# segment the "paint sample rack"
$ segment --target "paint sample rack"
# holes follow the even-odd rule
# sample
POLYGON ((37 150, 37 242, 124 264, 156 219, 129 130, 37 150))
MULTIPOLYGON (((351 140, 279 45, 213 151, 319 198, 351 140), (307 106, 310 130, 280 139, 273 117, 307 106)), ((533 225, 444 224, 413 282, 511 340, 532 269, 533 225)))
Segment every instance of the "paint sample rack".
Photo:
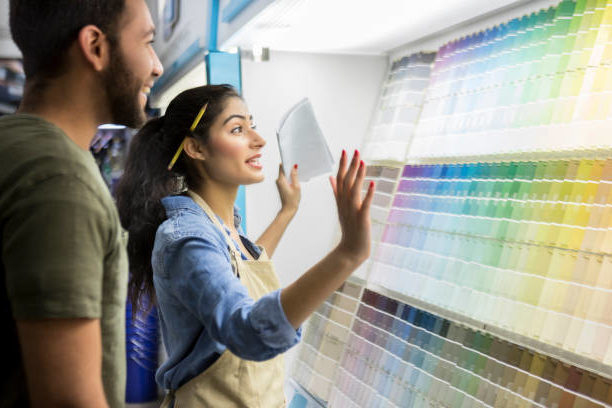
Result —
POLYGON ((407 151, 421 113, 436 53, 417 53, 403 57, 393 62, 382 88, 380 99, 369 131, 364 144, 363 151, 364 157, 371 161, 384 162, 403 163, 407 151))
POLYGON ((375 290, 362 288, 363 282, 354 279, 342 288, 323 305, 309 322, 298 360, 293 370, 293 378, 318 399, 321 406, 338 407, 401 407, 424 406, 457 407, 575 407, 588 408, 612 406, 612 382, 609 378, 512 342, 492 334, 438 315, 397 299, 403 297, 387 289, 375 290), (349 323, 348 313, 354 310, 349 323))
POLYGON ((438 52, 422 113, 410 149, 409 158, 452 157, 546 151, 554 150, 597 149, 610 146, 612 142, 608 135, 612 119, 612 3, 605 0, 565 0, 555 7, 551 7, 445 44, 438 52))
POLYGON ((612 403, 612 390, 610 381, 549 357, 510 343, 489 334, 466 327, 378 293, 365 289, 337 376, 337 382, 329 401, 329 406, 348 407, 397 406, 401 407, 424 406, 469 407, 501 406, 516 407, 551 407, 555 406, 596 407, 612 403))
MULTIPOLYGON (((370 214, 372 228, 371 232, 372 248, 376 247, 382 236, 387 220, 399 178, 400 178, 402 170, 402 166, 390 166, 372 165, 367 168, 366 177, 363 188, 364 195, 371 181, 375 183, 376 188, 372 202, 370 214)), ((358 278, 365 279, 371 264, 371 259, 369 259, 352 275, 358 278)))
POLYGON ((612 258, 612 198, 609 194, 612 188, 612 160, 582 160, 570 161, 448 164, 405 167, 381 242, 376 251, 369 281, 427 303, 472 319, 550 344, 612 367, 612 258))
POLYGON ((316 398, 320 399, 322 405, 329 400, 333 388, 336 382, 337 370, 342 356, 345 351, 353 319, 357 310, 363 287, 360 283, 353 282, 347 282, 318 309, 309 320, 306 326, 297 361, 293 366, 292 378, 316 398))
MULTIPOLYGON (((370 137, 365 146, 387 146, 363 151, 371 166, 367 178, 378 183, 373 210, 372 257, 350 282, 362 291, 351 299, 352 318, 334 311, 331 298, 308 323, 294 374, 299 383, 328 407, 612 407, 612 139, 608 134, 612 126, 612 0, 566 0, 552 7, 448 43, 438 50, 415 128, 404 128, 402 140, 370 137), (409 149, 400 163, 394 155, 381 152, 402 150, 402 141, 409 149), (331 340, 336 348, 329 354, 331 340)), ((374 130, 385 113, 388 123, 394 123, 401 113, 401 93, 390 91, 411 58, 393 62, 374 120, 374 130)), ((342 288, 336 296, 346 298, 342 288)))

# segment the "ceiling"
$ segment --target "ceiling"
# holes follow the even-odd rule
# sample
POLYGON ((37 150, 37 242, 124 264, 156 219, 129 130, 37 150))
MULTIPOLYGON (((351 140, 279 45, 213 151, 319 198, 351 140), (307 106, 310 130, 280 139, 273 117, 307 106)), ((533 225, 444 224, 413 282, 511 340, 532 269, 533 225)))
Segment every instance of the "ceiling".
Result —
POLYGON ((536 2, 521 0, 429 0, 425 1, 405 0, 276 0, 246 25, 231 36, 220 46, 224 48, 261 46, 276 50, 305 52, 353 54, 388 54, 393 49, 473 20, 476 16, 491 15, 523 4, 536 2))
MULTIPOLYGON (((443 31, 450 27, 462 25, 478 16, 489 15, 527 3, 535 3, 539 0, 433 0, 422 1, 408 0, 275 0, 255 17, 221 44, 221 48, 262 46, 275 50, 303 52, 382 55, 396 48, 443 31)), ((0 58, 19 58, 19 51, 11 40, 8 21, 8 0, 0 0, 0 58)))

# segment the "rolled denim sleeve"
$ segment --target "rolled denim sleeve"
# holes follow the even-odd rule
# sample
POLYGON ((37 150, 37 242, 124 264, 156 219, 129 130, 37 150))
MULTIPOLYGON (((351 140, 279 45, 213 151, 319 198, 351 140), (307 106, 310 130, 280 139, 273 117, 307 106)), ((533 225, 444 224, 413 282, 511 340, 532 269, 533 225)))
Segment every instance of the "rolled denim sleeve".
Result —
POLYGON ((301 334, 301 327, 296 331, 290 323, 286 316, 280 300, 280 296, 281 290, 279 289, 263 297, 255 303, 252 309, 250 318, 253 328, 259 333, 264 343, 271 347, 279 349, 283 348, 287 349, 294 345, 299 341, 301 334))
POLYGON ((227 250, 214 234, 208 235, 183 237, 175 242, 171 255, 167 257, 165 268, 169 272, 175 297, 192 313, 197 317, 212 338, 226 347, 234 354, 245 359, 259 361, 266 360, 286 351, 300 340, 301 330, 295 330, 288 321, 280 303, 280 289, 272 292, 255 301, 249 295, 247 289, 233 273, 227 250))

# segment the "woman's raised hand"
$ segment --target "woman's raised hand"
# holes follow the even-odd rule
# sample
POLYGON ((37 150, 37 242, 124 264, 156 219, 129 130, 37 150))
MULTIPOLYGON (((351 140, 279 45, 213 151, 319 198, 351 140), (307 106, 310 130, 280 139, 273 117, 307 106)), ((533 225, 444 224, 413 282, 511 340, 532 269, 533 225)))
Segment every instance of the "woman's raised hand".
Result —
POLYGON ((348 157, 343 149, 336 178, 330 177, 331 185, 335 196, 342 233, 342 237, 338 249, 356 262, 360 263, 366 260, 370 254, 370 206, 374 192, 374 183, 370 182, 365 196, 362 200, 361 192, 366 172, 366 166, 359 156, 359 152, 356 150, 347 168, 348 157))
POLYGON ((282 290, 280 298, 282 307, 289 322, 297 329, 320 304, 339 288, 342 284, 359 265, 369 257, 370 251, 370 217, 369 210, 374 192, 374 182, 370 183, 364 198, 360 196, 366 172, 366 167, 356 151, 348 167, 346 154, 343 150, 341 157, 337 177, 329 177, 335 197, 342 234, 341 242, 331 252, 293 283, 282 290))

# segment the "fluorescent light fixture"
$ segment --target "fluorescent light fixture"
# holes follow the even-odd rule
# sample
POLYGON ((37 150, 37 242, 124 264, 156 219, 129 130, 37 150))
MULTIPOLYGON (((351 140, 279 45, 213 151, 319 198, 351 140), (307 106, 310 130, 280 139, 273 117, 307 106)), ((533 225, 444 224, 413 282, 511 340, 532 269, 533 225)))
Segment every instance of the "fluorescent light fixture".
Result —
POLYGON ((98 129, 103 130, 119 130, 124 129, 127 127, 123 125, 109 124, 103 124, 98 127, 98 129))

